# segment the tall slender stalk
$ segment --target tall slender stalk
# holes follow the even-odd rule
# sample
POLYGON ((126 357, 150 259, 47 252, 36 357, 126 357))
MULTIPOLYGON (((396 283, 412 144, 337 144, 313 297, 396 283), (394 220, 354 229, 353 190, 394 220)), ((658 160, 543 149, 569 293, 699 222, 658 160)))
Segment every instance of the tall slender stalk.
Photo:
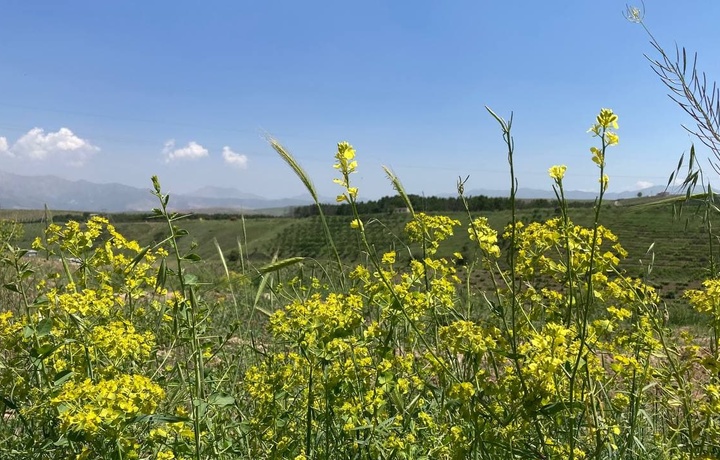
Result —
MULTIPOLYGON (((607 187, 605 172, 605 157, 609 143, 606 136, 609 131, 604 124, 595 134, 601 139, 601 149, 593 151, 599 167, 599 193, 595 203, 592 234, 592 238, 590 242, 590 252, 588 266, 585 276, 585 298, 577 317, 577 323, 579 330, 579 347, 569 378, 569 406, 572 410, 575 404, 575 387, 580 366, 585 363, 584 356, 591 350, 586 350, 586 343, 587 339, 590 313, 595 301, 595 290, 593 286, 593 275, 595 268, 595 259, 598 243, 599 222, 604 197, 607 187)), ((581 426, 580 417, 571 416, 570 421, 571 425, 570 434, 570 460, 574 458, 574 449, 581 426)))
MULTIPOLYGON (((179 302, 185 306, 182 310, 185 316, 185 320, 190 333, 190 352, 193 364, 193 384, 191 390, 192 397, 191 401, 194 438, 194 460, 201 460, 202 456, 201 423, 204 415, 205 382, 204 377, 205 373, 203 352, 200 342, 197 319, 200 312, 194 287, 187 281, 184 271, 183 260, 191 260, 195 259, 194 255, 186 256, 181 255, 177 240, 188 233, 176 227, 173 223, 183 218, 183 216, 168 212, 169 195, 162 193, 158 177, 153 175, 152 180, 154 190, 153 194, 160 200, 160 208, 154 209, 156 216, 161 217, 165 220, 169 233, 168 243, 170 244, 176 263, 176 275, 183 298, 179 302)), ((180 332, 176 330, 176 335, 180 332)))
POLYGON ((272 138, 267 138, 272 147, 291 168, 301 181, 310 194, 317 208, 326 238, 337 263, 340 282, 340 288, 343 289, 345 284, 345 276, 343 263, 336 246, 333 238, 320 202, 319 197, 309 176, 295 159, 279 142, 272 138))
MULTIPOLYGON (((515 245, 517 240, 517 206, 516 197, 518 185, 514 167, 514 140, 511 132, 513 117, 512 113, 507 121, 486 106, 485 108, 500 125, 507 150, 507 160, 509 165, 510 181, 510 192, 511 228, 510 232, 511 246, 508 252, 509 278, 506 282, 510 288, 510 333, 508 337, 512 354, 512 361, 524 394, 529 394, 528 388, 522 368, 518 351, 518 309, 523 308, 518 302, 519 288, 515 265, 516 251, 515 245)), ((532 412, 531 419, 540 445, 536 448, 546 457, 548 456, 547 445, 543 431, 536 414, 532 412)), ((503 322, 506 317, 503 313, 503 322)))

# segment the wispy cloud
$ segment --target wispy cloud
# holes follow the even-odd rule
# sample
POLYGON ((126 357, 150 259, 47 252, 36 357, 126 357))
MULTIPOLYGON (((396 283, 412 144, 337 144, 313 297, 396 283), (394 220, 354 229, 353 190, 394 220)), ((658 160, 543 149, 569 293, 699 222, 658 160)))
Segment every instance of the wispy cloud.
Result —
POLYGON ((183 160, 188 159, 192 160, 206 157, 210 154, 206 148, 194 141, 190 141, 186 147, 175 149, 175 139, 171 139, 165 142, 163 150, 163 155, 165 156, 166 162, 177 160, 183 160))
POLYGON ((640 190, 644 189, 649 188, 655 185, 654 183, 647 181, 646 181, 641 180, 636 182, 635 187, 636 190, 640 190))
POLYGON ((243 154, 239 154, 232 151, 229 146, 223 146, 222 157, 226 163, 237 167, 241 169, 246 169, 248 162, 248 157, 243 154))
POLYGON ((64 127, 55 132, 45 132, 43 128, 35 127, 22 136, 10 148, 6 137, 0 137, 0 152, 13 157, 35 160, 44 160, 54 158, 62 158, 74 165, 82 165, 91 156, 101 149, 92 144, 88 140, 80 138, 69 129, 64 127))

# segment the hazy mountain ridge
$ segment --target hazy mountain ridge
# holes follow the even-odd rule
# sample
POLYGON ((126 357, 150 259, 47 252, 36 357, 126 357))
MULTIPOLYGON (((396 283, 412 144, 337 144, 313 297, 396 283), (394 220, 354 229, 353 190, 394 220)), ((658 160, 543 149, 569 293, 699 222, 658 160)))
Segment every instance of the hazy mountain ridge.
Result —
MULTIPOLYGON (((73 181, 50 175, 42 176, 24 176, 0 171, 0 209, 41 209, 46 205, 51 209, 59 210, 101 212, 125 212, 148 211, 158 206, 158 201, 152 194, 150 188, 145 189, 115 183, 101 184, 83 180, 73 181)), ((214 209, 238 210, 266 209, 310 204, 312 200, 299 197, 279 199, 268 199, 252 194, 229 188, 211 187, 204 187, 198 190, 199 194, 179 194, 171 193, 170 208, 178 210, 214 209)))
MULTIPOLYGON (((24 176, 0 171, 0 209, 42 209, 46 204, 50 209, 59 210, 99 212, 123 212, 148 211, 158 205, 157 199, 151 194, 151 190, 116 183, 102 184, 83 180, 73 181, 50 175, 40 176, 24 176)), ((233 211, 278 208, 311 204, 310 197, 299 196, 280 199, 269 199, 233 188, 210 186, 205 186, 189 194, 171 194, 170 206, 176 210, 220 209, 233 211)), ((517 194, 517 198, 530 199, 540 198, 547 199, 555 198, 552 190, 526 189, 520 188, 517 194)), ((490 190, 479 189, 470 191, 466 195, 508 196, 509 192, 504 190, 490 190)), ((594 199, 597 194, 593 192, 569 191, 565 193, 568 199, 594 199)), ((638 190, 606 193, 606 199, 614 199, 631 198, 637 196, 638 190)), ((640 190, 645 197, 655 195, 666 190, 662 185, 640 190)), ((323 202, 335 203, 333 198, 321 198, 323 202)))
MULTIPOLYGON (((644 197, 657 195, 666 191, 666 186, 657 185, 635 191, 605 192, 604 199, 609 200, 624 199, 637 197, 640 192, 644 197)), ((526 199, 555 199, 556 197, 552 190, 547 190, 527 188, 518 188, 516 195, 517 198, 526 199)), ((565 198, 573 200, 594 200, 598 195, 597 191, 589 192, 590 191, 565 190, 565 198)), ((505 197, 509 196, 509 190, 474 189, 465 194, 471 196, 483 195, 488 196, 500 196, 505 197)), ((667 188, 667 192, 674 193, 679 193, 673 187, 667 188)))
POLYGON ((234 199, 257 200, 264 200, 265 198, 255 194, 243 192, 235 188, 227 187, 209 186, 205 186, 187 194, 194 197, 205 198, 234 199))

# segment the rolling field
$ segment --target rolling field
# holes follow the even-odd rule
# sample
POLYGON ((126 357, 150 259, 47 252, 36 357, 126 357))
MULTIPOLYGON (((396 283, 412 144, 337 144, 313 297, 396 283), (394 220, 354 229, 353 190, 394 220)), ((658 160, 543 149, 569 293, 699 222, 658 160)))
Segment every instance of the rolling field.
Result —
MULTIPOLYGON (((708 257, 709 243, 704 223, 691 206, 686 207, 681 217, 674 216, 671 204, 653 203, 651 198, 626 200, 605 204, 600 223, 612 230, 629 255, 620 265, 630 276, 639 277, 645 274, 647 263, 654 262, 648 282, 656 287, 672 313, 672 323, 691 324, 696 316, 681 297, 684 290, 699 287, 701 281, 707 277, 710 262, 708 257)), ((211 265, 220 262, 214 240, 218 242, 227 260, 241 246, 245 258, 259 266, 271 260, 274 255, 281 258, 301 256, 322 261, 330 257, 331 253, 319 218, 257 217, 222 219, 198 219, 190 217, 179 222, 190 234, 180 240, 180 246, 186 249, 196 243, 195 252, 211 265)), ((402 229, 409 219, 407 214, 396 213, 363 217, 368 239, 378 252, 396 249, 400 261, 419 256, 419 248, 408 243, 402 229)), ((364 259, 358 232, 350 228, 351 216, 330 216, 328 223, 341 257, 349 265, 364 259)), ((124 222, 121 216, 109 215, 110 220, 121 233, 146 245, 162 241, 167 235, 167 223, 152 220, 124 222)), ((24 236, 19 245, 28 247, 34 238, 42 233, 45 224, 37 221, 43 217, 43 211, 4 211, 0 216, 24 222, 24 236)), ((451 256, 454 252, 467 253, 469 246, 467 238, 467 216, 463 213, 448 213, 450 217, 460 220, 463 225, 441 248, 440 256, 451 256)), ((526 223, 546 220, 555 216, 555 209, 524 209, 518 212, 519 219, 526 223)), ((489 211, 473 215, 487 217, 491 226, 500 231, 510 219, 510 211, 489 211)), ((569 211, 575 223, 586 226, 592 226, 593 208, 574 208, 569 211)), ((88 214, 55 212, 55 217, 82 219, 88 214)), ((475 271, 473 282, 483 285, 483 274, 475 271)))

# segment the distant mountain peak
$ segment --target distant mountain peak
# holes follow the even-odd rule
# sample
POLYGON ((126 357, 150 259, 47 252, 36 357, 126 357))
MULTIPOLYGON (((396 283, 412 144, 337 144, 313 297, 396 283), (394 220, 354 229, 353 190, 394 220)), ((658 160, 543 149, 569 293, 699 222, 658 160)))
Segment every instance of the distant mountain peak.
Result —
MULTIPOLYGON (((36 176, 26 176, 0 171, 0 208, 9 209, 42 209, 45 205, 54 210, 101 212, 148 212, 158 205, 157 199, 150 192, 150 188, 139 188, 115 183, 109 184, 99 184, 84 180, 74 181, 50 175, 36 176)), ((172 209, 187 211, 206 209, 212 209, 237 212, 258 209, 278 208, 311 204, 309 199, 286 199, 274 200, 247 193, 231 188, 208 186, 200 189, 192 194, 172 194, 169 205, 172 209)))
POLYGON ((206 198, 225 198, 261 200, 265 198, 255 194, 243 192, 235 188, 230 187, 210 186, 205 186, 187 194, 195 197, 206 198))

